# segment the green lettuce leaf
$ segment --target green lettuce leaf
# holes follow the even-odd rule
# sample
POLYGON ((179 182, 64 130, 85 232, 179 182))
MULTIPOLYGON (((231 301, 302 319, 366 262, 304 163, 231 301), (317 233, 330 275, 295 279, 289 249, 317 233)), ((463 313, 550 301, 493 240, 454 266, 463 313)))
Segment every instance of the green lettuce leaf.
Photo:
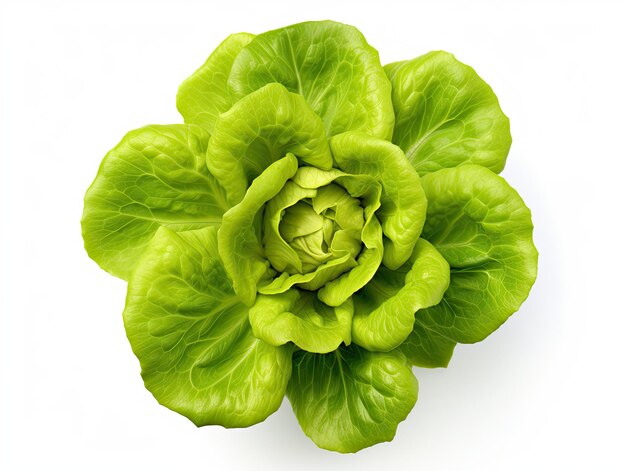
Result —
POLYGON ((228 84, 234 95, 241 98, 269 83, 277 82, 283 84, 292 92, 303 95, 312 108, 322 119, 328 136, 356 129, 387 140, 392 136, 394 117, 390 94, 390 85, 380 64, 378 52, 368 44, 362 34, 354 27, 330 21, 320 21, 297 24, 258 35, 241 51, 234 62, 228 84))
POLYGON ((352 328, 353 342, 372 351, 388 351, 399 346, 412 332, 415 321, 415 312, 439 303, 449 284, 450 270, 448 263, 431 244, 420 238, 409 260, 401 269, 394 271, 382 266, 371 281, 354 295, 355 311, 352 328))
POLYGON ((338 167, 347 173, 369 175, 382 184, 381 205, 376 214, 385 236, 383 264, 392 270, 399 268, 409 259, 421 232, 425 220, 427 202, 420 182, 420 178, 400 148, 386 141, 368 136, 361 133, 349 132, 333 137, 330 142, 331 151, 338 167))
POLYGON ((436 331, 424 326, 419 319, 415 319, 415 323, 411 332, 407 339, 400 345, 399 350, 403 352, 411 364, 416 366, 428 368, 447 367, 452 356, 455 347, 457 343, 453 340, 436 331))
POLYGON ((244 427, 263 421, 281 405, 291 370, 291 348, 271 346, 253 336, 248 319, 248 309, 233 291, 219 258, 216 229, 211 227, 177 234, 163 227, 155 235, 130 279, 124 319, 127 334, 134 352, 140 361, 144 383, 161 404, 186 416, 197 425, 219 424, 228 427, 244 427))
POLYGON ((292 152, 301 162, 327 170, 332 167, 332 159, 321 120, 310 108, 302 96, 288 92, 285 87, 275 82, 265 86, 241 99, 228 111, 220 115, 209 143, 207 154, 207 166, 227 192, 228 201, 233 205, 241 201, 250 183, 272 163, 292 152))
POLYGON ((403 149, 410 161, 421 175, 441 169, 468 163, 482 165, 497 173, 503 170, 511 143, 509 120, 502 112, 497 98, 490 86, 483 81, 472 68, 456 60, 453 55, 442 51, 434 51, 412 60, 386 65, 385 69, 392 84, 392 97, 396 120, 392 141, 403 149))
POLYGON ((254 303, 259 281, 268 273, 269 263, 265 258, 260 231, 262 211, 267 201, 271 200, 281 189, 287 181, 296 173, 298 166, 297 160, 293 154, 289 154, 285 157, 273 163, 253 181, 241 202, 224 214, 223 221, 218 233, 220 255, 223 261, 225 269, 233 283, 233 288, 244 304, 250 306, 254 303))
POLYGON ((162 226, 177 231, 191 230, 220 224, 223 213, 229 209, 224 191, 206 167, 205 156, 209 134, 201 128, 191 125, 154 125, 144 127, 130 132, 105 156, 95 179, 85 196, 85 204, 81 223, 85 247, 90 257, 109 273, 127 280, 154 233, 162 226))
POLYGON ((530 212, 517 192, 502 178, 482 166, 467 165, 450 169, 445 169, 422 177, 422 183, 429 203, 423 237, 430 241, 449 263, 451 268, 450 285, 440 304, 418 312, 417 317, 421 324, 457 342, 470 343, 481 341, 500 326, 525 300, 536 278, 538 254, 532 240, 533 225, 530 212))
MULTIPOLYGON (((329 261, 319 267, 314 271, 308 273, 291 275, 287 272, 283 272, 272 280, 265 283, 259 283, 258 292, 264 294, 274 294, 283 293, 292 287, 297 286, 309 290, 318 290, 322 287, 341 276, 358 265, 357 261, 348 252, 342 256, 329 261)), ((326 303, 331 306, 337 306, 344 303, 347 297, 340 302, 332 304, 326 303)))
POLYGON ((212 134, 219 114, 228 110, 236 100, 228 90, 227 83, 234 60, 244 46, 248 44, 255 36, 247 33, 232 34, 218 46, 203 65, 181 84, 178 91, 176 105, 185 122, 198 125, 206 129, 212 134))
POLYGON ((314 292, 299 290, 294 288, 277 295, 259 295, 255 303, 250 309, 250 321, 255 336, 271 345, 278 346, 291 342, 301 349, 316 353, 326 353, 336 350, 342 342, 349 345, 351 341, 351 324, 354 310, 352 300, 347 301, 339 307, 330 307, 318 300, 314 292))
POLYGON ((300 351, 293 354, 293 373, 287 389, 287 394, 299 423, 305 433, 321 448, 344 453, 355 452, 378 443, 393 440, 399 422, 405 419, 417 400, 418 384, 404 355, 398 351, 383 353, 374 353, 353 345, 349 347, 342 347, 331 353, 323 355, 300 351))

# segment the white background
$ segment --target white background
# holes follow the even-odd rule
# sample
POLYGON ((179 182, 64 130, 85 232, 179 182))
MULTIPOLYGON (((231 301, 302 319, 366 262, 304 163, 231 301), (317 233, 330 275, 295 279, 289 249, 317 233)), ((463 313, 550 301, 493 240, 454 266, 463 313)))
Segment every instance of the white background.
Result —
POLYGON ((0 468, 7 471, 33 469, 93 470, 108 469, 340 469, 493 470, 512 469, 624 469, 625 369, 624 196, 626 47, 625 12, 618 2, 434 2, 415 2, 265 1, 57 1, 0 1, 0 427, 0 468), (500 329, 481 344, 459 346, 448 370, 415 370, 420 382, 420 399, 407 420, 400 424, 395 440, 346 457, 317 449, 301 432, 288 403, 265 422, 249 429, 197 428, 186 419, 158 405, 143 386, 137 362, 126 340, 121 317, 126 284, 106 274, 84 254, 80 232, 82 198, 104 154, 129 130, 150 123, 182 122, 175 109, 176 88, 228 34, 242 30, 256 33, 304 20, 328 18, 356 25, 380 52, 382 63, 411 58, 434 49, 448 50, 473 67, 495 90, 512 123, 514 143, 503 175, 518 189, 533 212, 536 244, 540 252, 539 277, 527 303, 500 329))

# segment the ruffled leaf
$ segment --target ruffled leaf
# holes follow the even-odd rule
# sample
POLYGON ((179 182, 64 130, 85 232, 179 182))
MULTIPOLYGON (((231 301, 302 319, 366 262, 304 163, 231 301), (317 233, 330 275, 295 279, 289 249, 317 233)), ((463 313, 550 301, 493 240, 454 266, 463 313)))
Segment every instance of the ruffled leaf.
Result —
POLYGON ((388 142, 359 133, 350 132, 333 137, 330 142, 331 150, 338 167, 347 173, 371 176, 382 184, 381 205, 376 214, 382 226, 384 236, 385 234, 383 264, 391 270, 397 269, 409 259, 421 232, 425 219, 427 202, 421 185, 419 176, 400 148, 388 142))
POLYGON ((285 157, 273 163, 253 181, 241 202, 224 214, 223 221, 218 233, 220 253, 226 271, 233 282, 233 288, 244 304, 250 306, 254 303, 257 291, 257 283, 268 273, 269 263, 265 258, 260 233, 262 210, 267 201, 271 200, 297 171, 297 160, 291 153, 285 157))
POLYGON ((378 443, 393 440, 399 422, 405 419, 417 400, 418 384, 404 355, 397 351, 385 353, 373 353, 353 345, 349 347, 341 347, 333 353, 322 355, 301 351, 293 354, 293 373, 288 386, 287 394, 302 429, 319 447, 344 453, 355 452, 378 443))
MULTIPOLYGON (((274 294, 283 293, 294 286, 313 291, 318 290, 329 283, 352 269, 357 266, 357 262, 349 253, 345 253, 343 256, 330 260, 311 272, 303 274, 296 274, 292 275, 286 272, 281 273, 274 279, 265 283, 259 283, 258 292, 264 294, 274 294)), ((347 298, 341 302, 336 304, 328 304, 332 306, 343 304, 347 298)))
POLYGON ((415 321, 415 312, 439 303, 449 283, 450 271, 448 263, 431 244, 420 238, 411 257, 405 265, 396 271, 381 267, 371 281, 362 289, 354 295, 355 311, 352 328, 354 342, 371 351, 388 351, 399 346, 412 332, 415 321))
POLYGON ((409 61, 386 65, 385 69, 392 84, 392 95, 396 121, 392 141, 403 149, 410 161, 421 175, 441 169, 466 164, 476 164, 484 166, 497 173, 503 170, 511 143, 509 120, 502 111, 497 98, 490 86, 483 81, 472 68, 456 60, 453 55, 442 51, 434 51, 409 61))
POLYGON ((424 325, 456 342, 471 343, 481 341, 500 326, 525 300, 536 278, 538 254, 532 240, 533 225, 530 212, 517 192, 502 178, 482 166, 467 165, 450 169, 444 169, 423 177, 422 181, 429 203, 423 236, 432 243, 448 262, 451 268, 450 285, 440 304, 417 313, 417 319, 424 325))
POLYGON ((260 295, 250 310, 250 320, 255 336, 271 345, 278 346, 292 342, 298 347, 309 352, 322 353, 328 353, 338 348, 341 343, 350 344, 351 340, 351 325, 354 308, 351 300, 338 307, 329 307, 316 298, 315 293, 294 289, 290 289, 284 293, 270 296, 260 295))
POLYGON ((82 219, 82 232, 87 252, 103 269, 118 277, 127 279, 156 231, 162 226, 177 231, 190 230, 220 224, 223 214, 229 207, 222 188, 206 167, 205 156, 209 134, 200 128, 192 125, 154 125, 131 131, 105 156, 95 179, 85 196, 85 204, 82 219))
POLYGON ((332 167, 332 159, 321 120, 311 109, 302 96, 288 92, 285 87, 276 82, 265 86, 241 99, 226 112, 220 115, 211 138, 207 154, 207 166, 226 190, 228 199, 233 205, 241 201, 250 183, 264 171, 269 165, 289 153, 293 153, 301 162, 328 170, 332 167))
POLYGON ((243 97, 269 83, 275 82, 282 83, 292 92, 303 95, 312 108, 323 120, 327 134, 330 136, 351 130, 357 130, 388 140, 392 135, 394 115, 390 97, 390 85, 380 64, 378 52, 368 44, 362 34, 354 27, 330 21, 320 21, 297 24, 258 35, 243 49, 233 65, 228 85, 237 97, 243 97))
POLYGON ((219 258, 215 227, 179 233, 163 228, 157 232, 130 279, 124 322, 131 345, 140 362, 145 385, 161 404, 188 417, 197 425, 219 424, 228 427, 245 427, 262 421, 280 407, 291 371, 291 348, 271 346, 255 337, 248 322, 248 309, 233 291, 219 258))
POLYGON ((246 33, 232 34, 218 46, 203 65, 181 84, 178 91, 176 104, 179 111, 186 123, 197 124, 212 133, 219 114, 228 110, 236 100, 228 90, 227 83, 234 60, 244 46, 253 39, 254 35, 246 33))

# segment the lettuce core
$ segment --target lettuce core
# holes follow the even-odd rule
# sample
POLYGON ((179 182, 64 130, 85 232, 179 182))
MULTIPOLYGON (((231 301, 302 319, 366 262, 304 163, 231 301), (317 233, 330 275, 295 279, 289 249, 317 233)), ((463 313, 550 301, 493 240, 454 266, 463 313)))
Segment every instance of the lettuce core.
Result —
POLYGON ((267 204, 264 215, 264 247, 266 256, 272 267, 279 273, 284 272, 291 275, 311 273, 323 265, 334 260, 345 259, 345 270, 353 266, 362 248, 361 235, 364 224, 363 209, 358 198, 353 197, 340 185, 333 183, 314 189, 304 189, 290 180, 278 195, 267 204), (295 202, 298 195, 303 197, 295 202), (275 229, 278 220, 278 230, 275 229))

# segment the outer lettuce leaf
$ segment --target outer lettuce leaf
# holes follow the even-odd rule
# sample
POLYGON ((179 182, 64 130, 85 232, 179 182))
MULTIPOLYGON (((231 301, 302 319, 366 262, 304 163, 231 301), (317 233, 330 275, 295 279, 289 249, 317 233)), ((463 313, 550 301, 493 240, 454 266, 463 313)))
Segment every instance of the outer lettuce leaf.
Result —
POLYGON ((396 271, 381 267, 372 280, 354 295, 355 311, 352 328, 354 342, 371 351, 388 351, 399 346, 412 332, 415 321, 415 313, 421 309, 429 307, 439 303, 449 284, 450 270, 448 263, 431 244, 420 238, 407 264, 396 271))
POLYGON ((234 60, 244 46, 253 39, 254 35, 246 33, 239 33, 231 35, 219 45, 203 65, 180 85, 177 96, 177 107, 186 122, 203 127, 212 133, 214 129, 219 114, 228 110, 236 100, 228 90, 227 83, 234 60))
POLYGON ((186 416, 197 425, 219 424, 228 427, 245 427, 262 421, 280 407, 291 371, 291 348, 271 346, 253 336, 248 320, 248 309, 233 291, 219 258, 215 227, 180 233, 163 228, 158 231, 131 277, 124 317, 126 331, 132 347, 140 361, 145 385, 161 404, 186 416))
POLYGON ((338 167, 349 174, 364 174, 373 177, 382 184, 381 207, 376 213, 385 234, 383 264, 391 270, 399 268, 409 259, 421 232, 425 220, 427 202, 418 175, 400 148, 386 141, 370 137, 361 133, 350 132, 333 137, 330 142, 331 150, 338 167))
POLYGON ((257 291, 257 284, 268 273, 269 264, 264 255, 260 232, 262 211, 266 203, 273 198, 297 171, 297 160, 293 154, 289 154, 285 157, 273 163, 258 177, 253 181, 242 201, 224 214, 223 221, 218 233, 220 255, 223 261, 225 269, 233 283, 234 290, 245 305, 250 306, 254 303, 257 291))
POLYGON ((250 321, 255 336, 271 345, 280 346, 292 341, 298 347, 309 352, 320 353, 326 353, 336 350, 342 342, 349 345, 351 341, 351 325, 354 308, 351 300, 346 301, 342 306, 331 308, 317 299, 315 293, 296 289, 290 289, 284 293, 270 296, 260 295, 250 310, 250 321))
POLYGON ((450 285, 441 303, 417 314, 417 320, 423 325, 457 342, 470 343, 481 341, 500 326, 525 300, 536 278, 538 254, 532 240, 533 227, 530 212, 517 192, 502 178, 482 166, 467 165, 460 167, 441 170, 423 177, 422 181, 429 203, 423 236, 433 244, 450 264, 451 270, 450 285))
POLYGON ((290 91, 303 95, 314 111, 322 118, 328 136, 351 130, 358 130, 383 139, 391 139, 394 116, 390 96, 390 85, 380 64, 378 52, 368 44, 362 34, 354 27, 330 21, 300 23, 258 35, 243 49, 234 62, 228 84, 236 97, 243 97, 269 83, 276 82, 284 84, 290 91))
POLYGON ((385 353, 374 353, 354 346, 342 347, 332 353, 322 355, 304 352, 295 352, 293 359, 293 373, 288 386, 287 394, 303 431, 321 448, 345 453, 354 452, 381 442, 393 440, 398 423, 405 419, 417 400, 418 384, 404 355, 397 351, 385 353))
POLYGON ((332 167, 332 159, 321 120, 311 109, 300 95, 289 93, 285 87, 277 83, 271 83, 239 100, 228 112, 221 114, 210 141, 207 156, 207 166, 226 190, 229 203, 234 205, 240 202, 252 180, 258 176, 273 162, 283 157, 288 153, 293 153, 302 162, 327 170, 332 167))
POLYGON ((407 339, 399 348, 405 355, 412 365, 428 368, 447 367, 452 356, 457 342, 421 324, 420 320, 416 319, 412 331, 407 339))
POLYGON ((404 150, 408 158, 421 175, 444 168, 467 164, 476 164, 484 166, 497 173, 503 169, 511 143, 509 121, 500 108, 498 100, 491 87, 482 80, 472 68, 456 60, 453 55, 442 51, 434 51, 409 61, 386 65, 385 69, 392 84, 392 95, 396 121, 392 141, 404 150))
POLYGON ((85 203, 82 221, 82 232, 87 252, 103 269, 120 278, 127 279, 147 245, 159 227, 164 226, 176 231, 183 231, 221 224, 222 215, 229 207, 223 189, 206 168, 205 157, 209 135, 201 128, 191 125, 153 125, 131 131, 105 156, 95 179, 85 196, 85 203))

